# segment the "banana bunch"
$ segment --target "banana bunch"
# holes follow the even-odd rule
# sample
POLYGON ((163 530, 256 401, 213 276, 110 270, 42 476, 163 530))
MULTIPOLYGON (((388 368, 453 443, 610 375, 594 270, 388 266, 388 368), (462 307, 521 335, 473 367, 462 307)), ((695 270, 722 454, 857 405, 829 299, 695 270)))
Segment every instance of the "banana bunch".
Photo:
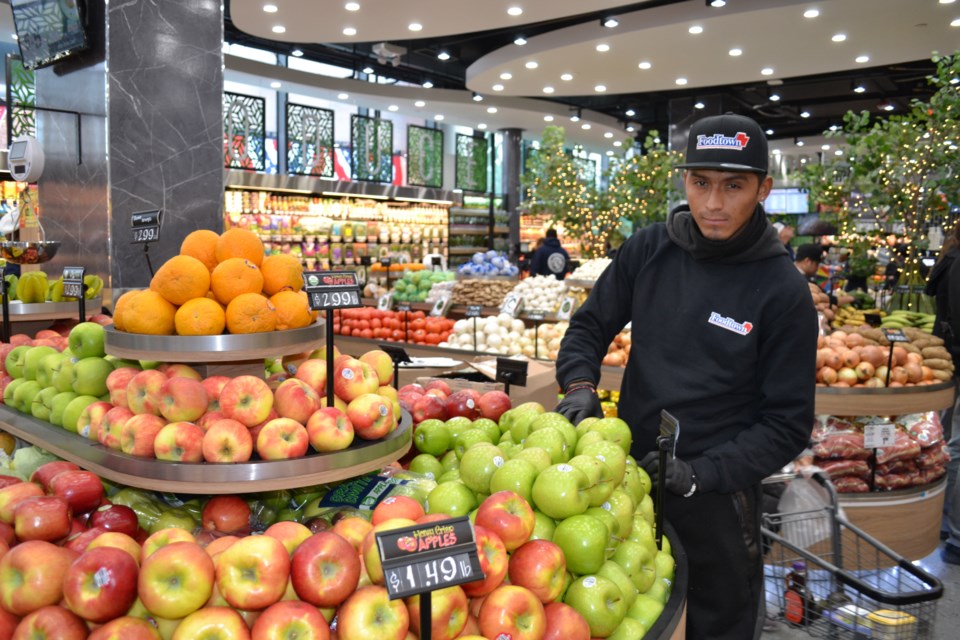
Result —
MULTIPOLYGON (((63 295, 64 285, 62 275, 58 279, 50 283, 48 289, 47 300, 53 302, 76 301, 77 298, 63 295)), ((103 281, 99 276, 93 275, 86 275, 84 278, 84 283, 87 287, 84 295, 85 299, 93 299, 100 293, 103 287, 103 281)))
POLYGON ((935 314, 931 313, 925 313, 903 310, 895 310, 890 312, 883 320, 879 328, 900 329, 910 327, 914 327, 919 329, 928 333, 932 333, 935 321, 935 314))
POLYGON ((49 287, 46 274, 41 271, 30 271, 32 272, 22 273, 16 285, 16 296, 21 302, 28 303, 44 303, 47 299, 48 287, 49 287))
POLYGON ((885 311, 877 308, 867 309, 859 309, 852 305, 844 305, 838 308, 835 318, 830 324, 835 328, 839 328, 845 326, 852 326, 857 327, 867 325, 868 323, 865 316, 868 314, 877 315, 883 318, 887 315, 885 311))

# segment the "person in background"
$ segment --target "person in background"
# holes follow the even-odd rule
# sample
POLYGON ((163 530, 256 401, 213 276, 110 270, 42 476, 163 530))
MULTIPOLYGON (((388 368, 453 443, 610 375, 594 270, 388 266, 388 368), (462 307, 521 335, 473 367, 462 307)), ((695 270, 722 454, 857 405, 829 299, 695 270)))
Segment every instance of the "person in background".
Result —
POLYGON ((773 224, 773 227, 777 230, 780 240, 784 245, 791 259, 795 259, 795 253, 794 249, 790 243, 795 234, 795 230, 793 226, 779 222, 773 224))
POLYGON ((758 637, 762 628, 764 588, 760 528, 762 480, 792 461, 807 446, 813 425, 818 321, 804 280, 794 267, 761 205, 769 193, 768 148, 763 130, 750 118, 730 114, 700 119, 690 130, 682 181, 688 203, 671 210, 666 222, 645 226, 626 240, 571 321, 557 356, 557 381, 566 394, 556 410, 576 424, 588 417, 603 415, 596 390, 602 360, 613 337, 631 321, 632 345, 621 387, 619 414, 633 430, 631 454, 656 482, 660 470, 656 443, 662 409, 671 412, 681 423, 675 456, 669 457, 664 471, 664 502, 657 505, 674 529, 689 559, 687 638, 745 640, 758 637))
MULTIPOLYGON (((944 340, 944 344, 952 356, 955 366, 955 376, 960 369, 956 369, 960 362, 960 259, 960 224, 955 224, 952 231, 944 242, 930 274, 925 293, 936 297, 936 317, 933 334, 944 340)), ((955 405, 944 412, 941 418, 951 460, 947 464, 947 480, 941 525, 941 538, 946 540, 940 555, 945 563, 960 564, 960 486, 957 482, 957 472, 960 467, 960 426, 953 425, 960 419, 960 397, 955 405)), ((954 378, 955 386, 960 387, 960 379, 954 378)))
POLYGON ((547 230, 542 246, 536 250, 532 258, 530 271, 531 275, 542 275, 547 276, 552 275, 558 279, 563 279, 566 272, 569 259, 569 255, 559 241, 556 229, 551 228, 547 230))
MULTIPOLYGON (((824 250, 822 245, 810 243, 802 245, 797 248, 794 260, 794 264, 799 272, 812 284, 818 285, 816 278, 822 258, 824 250)), ((851 304, 855 298, 842 292, 837 294, 829 293, 830 305, 835 308, 839 305, 851 304)))

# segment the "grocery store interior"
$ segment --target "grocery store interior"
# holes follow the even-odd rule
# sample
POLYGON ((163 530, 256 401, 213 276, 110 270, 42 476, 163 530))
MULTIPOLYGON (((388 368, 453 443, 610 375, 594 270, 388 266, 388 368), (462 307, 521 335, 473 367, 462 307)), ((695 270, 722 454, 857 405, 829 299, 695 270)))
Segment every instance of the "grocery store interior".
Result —
POLYGON ((4 55, 0 157, 0 629, 54 625, 80 637, 102 622, 124 638, 142 624, 161 637, 188 637, 215 621, 240 638, 274 631, 286 619, 338 630, 341 640, 417 635, 430 614, 434 637, 502 637, 511 604, 498 600, 507 572, 547 629, 564 628, 564 637, 684 638, 687 559, 681 548, 657 550, 653 496, 633 456, 656 446, 634 441, 617 405, 637 326, 626 325, 610 343, 596 384, 604 418, 580 428, 553 411, 560 399, 556 363, 566 329, 625 240, 684 200, 679 165, 693 124, 705 117, 731 113, 752 117, 766 135, 773 188, 763 207, 808 283, 820 326, 811 446, 765 482, 765 638, 954 639, 960 626, 960 566, 944 560, 942 519, 953 439, 940 415, 954 405, 956 372, 936 314, 939 255, 960 222, 960 3, 955 0, 393 0, 198 0, 111 3, 104 0, 0 0, 0 54, 4 55), (61 577, 101 546, 118 546, 138 560, 111 601, 84 602, 61 577), (57 597, 25 599, 3 571, 16 562, 29 569, 28 542, 71 550, 49 554, 41 578, 57 597), (193 568, 197 597, 165 602, 142 576, 185 562, 193 568), (349 558, 335 596, 316 592, 296 554, 349 558), (569 578, 541 586, 522 551, 550 540, 569 578), (471 517, 477 528, 447 523, 454 540, 468 529, 471 540, 442 556, 416 545, 444 517, 471 517), (227 576, 247 556, 284 567, 258 591, 227 576), (491 514, 512 499, 524 522, 510 530, 491 514), (617 604, 597 614, 589 591, 599 582, 617 604), (584 477, 576 500, 564 493, 560 472, 584 477), (442 585, 451 590, 426 609, 413 597, 442 585), (368 628, 361 617, 375 605, 390 613, 368 628), (403 553, 383 550, 389 534, 403 553))

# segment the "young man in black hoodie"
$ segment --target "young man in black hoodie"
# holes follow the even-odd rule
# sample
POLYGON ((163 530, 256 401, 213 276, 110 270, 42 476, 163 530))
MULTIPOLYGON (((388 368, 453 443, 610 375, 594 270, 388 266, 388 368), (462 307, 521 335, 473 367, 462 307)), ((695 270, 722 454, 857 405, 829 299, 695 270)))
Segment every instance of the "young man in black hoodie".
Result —
POLYGON ((552 275, 558 279, 563 279, 566 272, 570 256, 560 243, 556 229, 550 227, 547 231, 542 245, 535 252, 532 258, 530 271, 531 275, 538 275, 547 276, 552 275))
POLYGON ((557 363, 558 382, 567 395, 556 409, 575 422, 602 414, 595 390, 601 361, 612 339, 628 322, 632 322, 632 346, 621 389, 619 413, 632 427, 632 455, 655 479, 658 465, 656 449, 660 410, 667 410, 679 419, 680 433, 675 454, 666 467, 663 513, 675 530, 689 560, 688 638, 742 640, 758 636, 762 625, 763 573, 759 533, 761 480, 791 461, 808 443, 814 416, 817 317, 806 285, 760 205, 771 190, 765 133, 749 118, 729 114, 699 120, 691 129, 683 170, 687 203, 671 211, 666 223, 647 226, 627 240, 573 319, 562 342, 557 363))

